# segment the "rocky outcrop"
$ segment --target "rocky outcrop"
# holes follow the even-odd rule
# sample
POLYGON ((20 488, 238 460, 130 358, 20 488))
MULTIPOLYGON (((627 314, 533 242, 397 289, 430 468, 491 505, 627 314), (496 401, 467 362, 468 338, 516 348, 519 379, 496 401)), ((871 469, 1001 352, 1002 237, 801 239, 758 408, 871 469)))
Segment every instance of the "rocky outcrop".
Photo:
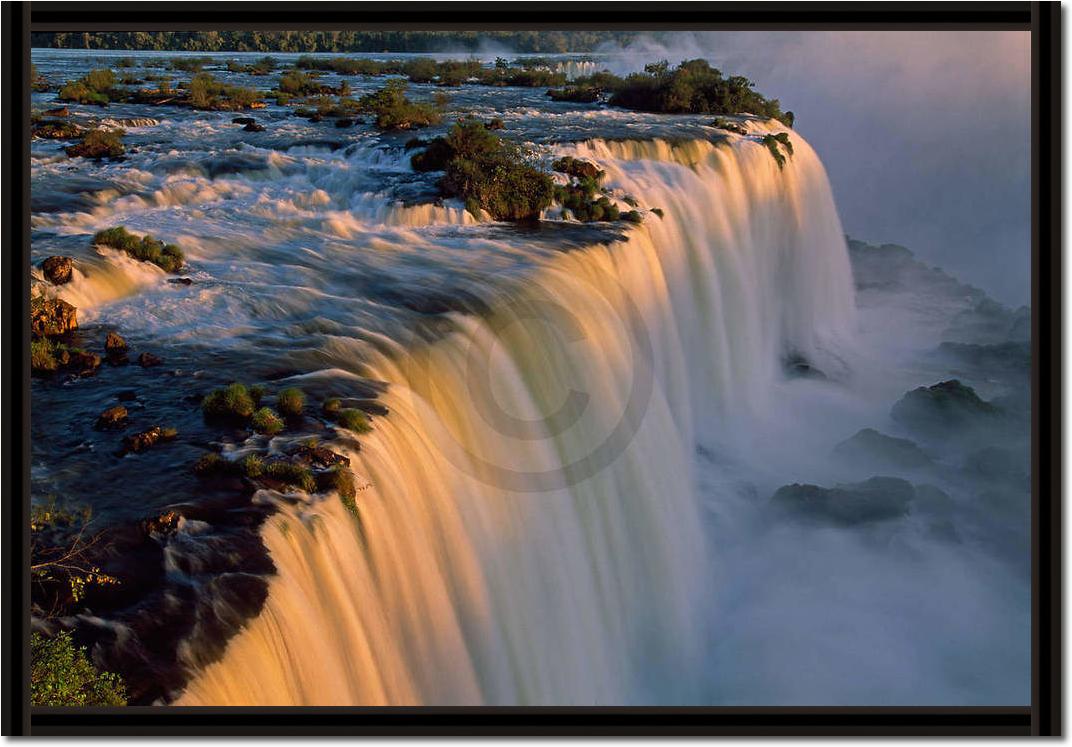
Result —
POLYGON ((124 438, 123 445, 123 453, 141 453, 160 443, 174 440, 178 435, 176 429, 154 426, 147 430, 124 438))
POLYGON ((73 274, 73 261, 70 257, 62 256, 50 256, 44 260, 41 266, 42 271, 46 279, 54 285, 60 285, 65 284, 71 281, 73 274))
POLYGON ((138 358, 138 364, 144 368, 152 367, 160 365, 164 362, 160 357, 148 352, 142 352, 138 358))
POLYGON ((77 328, 76 308, 65 301, 38 296, 31 300, 31 332, 38 337, 45 337, 65 334, 77 328))
POLYGON ((878 522, 899 518, 908 514, 910 505, 916 495, 916 488, 906 480, 890 477, 873 477, 866 481, 827 488, 809 484, 791 484, 779 488, 771 498, 772 505, 782 511, 808 521, 847 526, 878 522))
POLYGON ((915 429, 934 432, 946 432, 993 423, 1001 416, 1001 410, 978 396, 972 388, 954 379, 928 387, 920 387, 908 393, 893 406, 891 413, 894 420, 915 429))
POLYGON ((105 410, 100 414, 96 422, 96 428, 102 430, 106 430, 119 428, 125 425, 128 415, 127 409, 121 405, 116 405, 105 410))
POLYGON ((834 455, 848 462, 862 466, 884 468, 913 469, 925 468, 933 464, 932 459, 911 440, 887 436, 869 427, 859 431, 853 436, 834 447, 834 455))

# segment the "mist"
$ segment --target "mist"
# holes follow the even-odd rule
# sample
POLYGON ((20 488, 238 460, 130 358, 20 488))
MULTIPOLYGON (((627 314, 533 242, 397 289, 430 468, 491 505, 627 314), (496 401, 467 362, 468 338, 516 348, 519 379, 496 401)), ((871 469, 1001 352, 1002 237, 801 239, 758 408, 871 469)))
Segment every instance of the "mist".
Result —
POLYGON ((672 40, 643 37, 624 48, 605 47, 601 51, 622 55, 609 66, 621 73, 663 58, 673 62, 702 56, 728 73, 747 75, 764 95, 780 99, 783 109, 796 113, 796 127, 820 154, 830 177, 845 230, 851 236, 874 243, 898 243, 1010 305, 1030 303, 1030 41, 1027 31, 934 31, 735 31, 675 33, 672 40))

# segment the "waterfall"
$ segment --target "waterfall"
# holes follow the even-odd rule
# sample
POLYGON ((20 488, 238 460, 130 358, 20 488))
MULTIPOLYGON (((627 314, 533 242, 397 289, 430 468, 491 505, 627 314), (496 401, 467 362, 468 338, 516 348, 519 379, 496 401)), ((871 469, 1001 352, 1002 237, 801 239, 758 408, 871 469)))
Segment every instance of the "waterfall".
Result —
POLYGON ((854 324, 854 295, 844 238, 822 164, 807 143, 793 133, 794 154, 782 170, 756 138, 734 136, 725 142, 589 141, 562 150, 600 164, 615 195, 634 197, 643 208, 658 207, 627 239, 555 256, 522 282, 488 294, 488 313, 446 317, 433 341, 391 342, 369 364, 373 375, 391 384, 383 399, 391 415, 377 419, 359 451, 346 451, 365 486, 358 495, 359 517, 354 517, 336 500, 287 502, 266 524, 263 537, 277 568, 263 612, 229 643, 222 659, 197 673, 177 702, 181 705, 507 704, 552 705, 703 703, 704 629, 714 597, 694 466, 696 444, 731 440, 735 429, 764 412, 766 393, 783 374, 784 357, 797 354, 831 375, 841 375, 854 324))

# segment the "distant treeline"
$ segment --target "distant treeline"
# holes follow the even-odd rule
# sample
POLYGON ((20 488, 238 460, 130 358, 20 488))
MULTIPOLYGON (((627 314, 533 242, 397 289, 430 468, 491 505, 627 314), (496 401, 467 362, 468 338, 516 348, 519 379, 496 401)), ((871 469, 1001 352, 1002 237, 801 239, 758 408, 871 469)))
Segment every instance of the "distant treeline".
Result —
POLYGON ((412 52, 479 51, 490 45, 500 46, 519 53, 546 53, 591 52, 604 42, 626 43, 636 36, 637 32, 611 31, 260 31, 205 31, 137 32, 36 32, 31 34, 32 47, 120 50, 220 52, 233 51, 268 52, 412 52))

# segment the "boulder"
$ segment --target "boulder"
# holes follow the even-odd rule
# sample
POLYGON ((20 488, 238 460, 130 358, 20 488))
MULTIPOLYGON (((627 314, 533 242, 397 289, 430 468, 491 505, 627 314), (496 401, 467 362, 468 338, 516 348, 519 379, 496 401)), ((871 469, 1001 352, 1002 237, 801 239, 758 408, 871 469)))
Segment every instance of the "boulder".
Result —
POLYGON ((909 512, 909 507, 916 495, 916 489, 908 482, 902 479, 889 477, 873 477, 863 482, 840 485, 830 488, 807 484, 793 484, 780 487, 770 499, 775 507, 803 519, 816 522, 847 526, 878 522, 903 517, 909 512))
POLYGON ((101 366, 101 358, 99 355, 82 350, 69 350, 62 353, 61 363, 67 371, 76 375, 87 375, 96 371, 101 366))
POLYGON ((73 261, 70 257, 62 256, 50 256, 43 261, 41 268, 46 279, 54 285, 60 285, 65 284, 71 281, 73 273, 73 261))
POLYGON ((44 111, 44 115, 50 117, 67 117, 71 114, 67 107, 61 107, 59 108, 52 109, 44 111))
POLYGON ((834 449, 834 455, 848 462, 869 467, 916 469, 930 466, 933 462, 931 458, 911 440, 888 436, 870 428, 860 429, 854 436, 838 444, 834 449))
POLYGON ((243 127, 243 130, 249 132, 263 132, 266 128, 262 125, 255 122, 250 122, 243 127))
POLYGON ((145 368, 157 366, 163 363, 163 360, 159 357, 151 353, 144 352, 139 356, 138 361, 139 365, 145 368))
POLYGON ((314 444, 306 443, 298 446, 289 452, 294 461, 305 465, 323 468, 331 467, 338 464, 350 466, 350 459, 334 452, 324 447, 314 444))
POLYGON ((909 392, 893 406, 891 413, 893 419, 907 426, 920 430, 948 432, 966 427, 992 423, 1001 416, 1000 409, 979 397, 973 389, 954 379, 942 382, 929 387, 921 387, 909 392))
POLYGON ((335 120, 335 127, 339 128, 343 128, 352 127, 354 124, 354 118, 344 117, 335 120))
POLYGON ((255 124, 256 120, 251 117, 236 117, 232 119, 232 124, 245 125, 255 124))
POLYGON ((123 444, 124 448, 124 452, 129 452, 140 453, 160 443, 174 440, 178 435, 176 430, 172 428, 164 428, 160 426, 154 426, 147 430, 124 438, 123 444))
POLYGON ((96 422, 96 428, 103 430, 110 429, 120 428, 126 423, 128 412, 126 408, 122 405, 116 405, 105 410, 100 414, 96 422))
POLYGON ((110 331, 107 335, 105 343, 105 349, 108 354, 126 353, 128 349, 126 341, 116 331, 110 331))
POLYGON ((193 283, 192 279, 188 277, 180 277, 176 278, 171 278, 166 282, 173 284, 189 286, 193 283))
POLYGON ((166 511, 158 516, 152 517, 143 521, 142 525, 145 532, 150 535, 165 536, 174 534, 182 517, 182 515, 175 511, 166 511))
POLYGON ((31 330, 34 335, 40 337, 62 335, 77 328, 76 308, 62 299, 53 299, 40 296, 31 300, 31 330))

